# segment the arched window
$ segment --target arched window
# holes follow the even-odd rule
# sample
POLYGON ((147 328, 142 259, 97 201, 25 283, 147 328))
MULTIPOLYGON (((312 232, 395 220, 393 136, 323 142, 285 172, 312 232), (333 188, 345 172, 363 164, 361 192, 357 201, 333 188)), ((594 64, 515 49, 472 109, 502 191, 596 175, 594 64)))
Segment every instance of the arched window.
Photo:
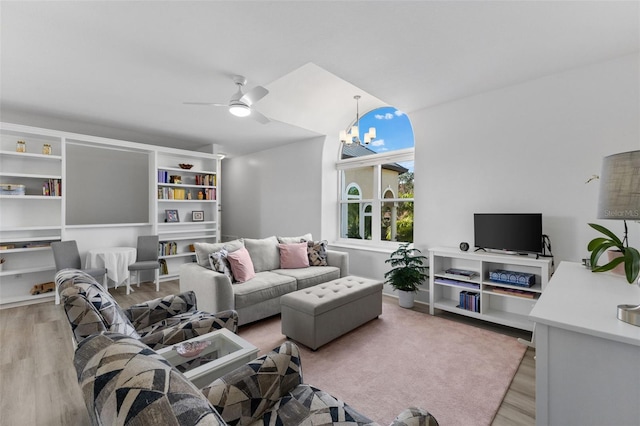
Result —
POLYGON ((369 144, 359 143, 343 144, 338 162, 341 182, 340 213, 340 238, 347 239, 369 240, 373 243, 382 241, 405 242, 413 242, 413 225, 414 135, 409 118, 394 107, 383 107, 369 112, 361 117, 358 124, 360 134, 358 140, 365 140, 364 135, 372 127, 376 129, 376 136, 369 144), (357 197, 349 191, 353 188, 357 188, 357 197))

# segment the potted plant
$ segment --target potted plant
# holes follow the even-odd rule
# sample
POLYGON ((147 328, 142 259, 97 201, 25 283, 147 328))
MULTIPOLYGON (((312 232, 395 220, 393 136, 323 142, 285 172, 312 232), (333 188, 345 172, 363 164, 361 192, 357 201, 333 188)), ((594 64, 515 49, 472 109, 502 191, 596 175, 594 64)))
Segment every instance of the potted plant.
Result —
POLYGON ((637 249, 628 246, 628 241, 626 237, 621 240, 612 232, 606 228, 597 224, 589 223, 588 225, 606 236, 595 238, 589 242, 588 249, 591 253, 590 260, 593 272, 601 272, 610 271, 620 264, 624 263, 624 271, 628 283, 633 284, 637 279, 640 274, 640 253, 637 249), (619 255, 611 259, 604 265, 598 267, 597 263, 601 255, 613 248, 619 255))
POLYGON ((399 305, 405 308, 409 308, 413 307, 415 293, 418 291, 418 285, 428 277, 426 273, 429 267, 424 265, 428 258, 422 255, 419 249, 413 248, 409 248, 410 243, 406 243, 399 246, 397 250, 393 252, 385 262, 391 264, 392 269, 385 273, 385 282, 391 285, 394 289, 399 291, 399 305))

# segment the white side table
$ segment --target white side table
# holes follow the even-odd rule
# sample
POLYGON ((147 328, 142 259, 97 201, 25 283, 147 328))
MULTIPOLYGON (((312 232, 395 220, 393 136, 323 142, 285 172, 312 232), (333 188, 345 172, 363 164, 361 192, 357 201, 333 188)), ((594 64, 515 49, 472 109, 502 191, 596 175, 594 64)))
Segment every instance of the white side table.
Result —
POLYGON ((116 288, 121 284, 125 283, 129 278, 128 266, 136 261, 136 248, 130 247, 110 247, 106 248, 99 248, 89 250, 86 257, 86 268, 107 268, 107 278, 114 282, 116 288))

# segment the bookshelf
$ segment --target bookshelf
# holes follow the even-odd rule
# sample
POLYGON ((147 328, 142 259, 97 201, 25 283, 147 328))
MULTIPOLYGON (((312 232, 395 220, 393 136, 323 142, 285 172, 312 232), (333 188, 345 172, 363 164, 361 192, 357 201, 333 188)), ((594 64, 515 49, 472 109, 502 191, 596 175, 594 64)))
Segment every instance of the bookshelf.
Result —
POLYGON ((155 158, 156 165, 155 200, 156 209, 155 218, 159 240, 159 257, 162 264, 160 281, 178 278, 180 265, 187 262, 192 262, 195 254, 191 249, 193 242, 208 242, 213 243, 219 241, 219 180, 220 161, 217 155, 198 153, 188 155, 183 153, 158 152, 155 158), (191 168, 181 168, 179 164, 190 164, 191 168))
POLYGON ((135 246, 138 235, 158 234, 161 243, 174 242, 175 252, 160 255, 168 270, 161 280, 177 278, 180 264, 192 261, 191 245, 197 241, 218 242, 220 233, 220 175, 221 155, 156 146, 2 122, 0 126, 0 185, 12 184, 11 193, 4 185, 0 195, 0 258, 6 259, 0 270, 0 309, 55 300, 54 292, 34 295, 30 292, 34 285, 54 281, 56 272, 50 242, 72 239, 78 241, 82 260, 89 248, 116 246, 135 246), (107 207, 100 207, 101 218, 93 212, 87 216, 87 203, 95 208, 95 201, 87 201, 85 194, 87 185, 103 190, 100 200, 105 202, 107 207), (128 184, 143 190, 123 201, 121 192, 110 190, 128 184), (115 170, 130 181, 115 186, 111 178, 99 178, 115 170), (102 162, 88 171, 83 160, 97 155, 102 162), (175 211, 179 222, 165 222, 166 210, 175 211), (18 141, 24 141, 25 152, 17 152, 18 141), (179 181, 164 180, 161 176, 180 176, 179 181), (82 178, 87 174, 98 178, 89 183, 82 178), (120 162, 124 157, 113 152, 124 152, 127 167, 120 162), (182 169, 179 164, 193 164, 191 169, 182 169), (84 212, 85 216, 79 217, 76 212, 84 212))
POLYGON ((538 258, 524 256, 474 252, 463 252, 454 248, 436 248, 430 250, 430 314, 435 315, 435 309, 442 310, 520 329, 532 331, 534 325, 528 316, 548 283, 552 272, 550 258, 538 258), (531 283, 531 286, 500 281, 496 273, 500 270, 514 272, 514 276, 531 283), (460 307, 467 305, 467 310, 460 307), (459 269, 455 273, 451 269, 459 269))
POLYGON ((50 243, 62 239, 63 196, 63 164, 64 138, 52 131, 26 130, 20 126, 4 124, 0 130, 0 183, 2 187, 0 194, 0 257, 5 260, 0 271, 0 304, 20 304, 54 300, 53 292, 31 296, 30 291, 33 285, 54 281, 55 269, 50 243), (17 152, 18 141, 23 141, 24 152, 17 152))

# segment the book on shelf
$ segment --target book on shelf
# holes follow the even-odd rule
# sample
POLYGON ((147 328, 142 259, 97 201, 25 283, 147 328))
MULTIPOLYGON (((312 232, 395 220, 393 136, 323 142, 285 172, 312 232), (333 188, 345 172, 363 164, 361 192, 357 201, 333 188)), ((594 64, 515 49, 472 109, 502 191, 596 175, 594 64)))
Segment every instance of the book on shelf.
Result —
POLYGON ((176 255, 177 253, 177 243, 174 241, 165 241, 159 243, 159 255, 162 256, 176 255))
POLYGON ((195 183, 196 185, 209 186, 215 186, 216 184, 216 175, 210 174, 207 174, 203 175, 196 175, 195 178, 195 183))
POLYGON ((435 277, 434 282, 438 284, 447 285, 459 286, 469 288, 475 289, 479 289, 480 287, 479 283, 474 283, 466 281, 460 281, 458 280, 441 277, 435 277))
POLYGON ((61 196, 61 179, 49 179, 43 183, 42 190, 42 195, 47 196, 61 196))
POLYGON ((473 278, 479 275, 476 271, 467 270, 463 269, 455 268, 449 268, 445 270, 446 274, 454 276, 458 276, 463 277, 469 279, 473 278))
POLYGON ((168 171, 164 170, 158 170, 158 182, 161 183, 168 183, 169 181, 169 175, 168 171))
POLYGON ((536 298, 536 293, 526 291, 517 289, 504 288, 500 287, 493 287, 491 291, 495 293, 515 296, 525 298, 532 299, 536 298))
POLYGON ((167 263, 165 259, 160 259, 159 262, 161 267, 160 270, 160 274, 163 275, 168 275, 168 268, 167 263))
POLYGON ((181 188, 159 187, 158 190, 158 199, 183 200, 190 199, 191 195, 190 190, 188 193, 186 189, 181 188))
POLYGON ((458 307, 462 309, 470 311, 480 313, 480 294, 476 292, 466 291, 461 291, 459 295, 459 303, 458 307))

